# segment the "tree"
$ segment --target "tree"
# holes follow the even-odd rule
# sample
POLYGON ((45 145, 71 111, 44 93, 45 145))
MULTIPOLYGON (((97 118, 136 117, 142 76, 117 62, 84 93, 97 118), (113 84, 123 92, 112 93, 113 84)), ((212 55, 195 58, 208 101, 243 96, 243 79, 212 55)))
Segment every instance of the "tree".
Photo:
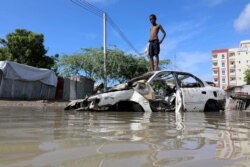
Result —
POLYGON ((250 69, 247 69, 244 73, 245 75, 244 80, 248 86, 250 83, 250 69))
MULTIPOLYGON (((65 55, 59 60, 58 64, 60 73, 65 76, 69 76, 82 75, 89 77, 96 80, 103 80, 104 78, 103 56, 103 52, 102 48, 87 48, 82 50, 84 51, 81 53, 70 55, 65 55)), ((143 74, 149 71, 149 62, 143 57, 137 57, 131 54, 126 54, 122 51, 116 48, 111 49, 107 49, 107 60, 106 64, 107 68, 107 78, 109 82, 116 81, 120 82, 120 83, 143 74)), ((164 60, 160 62, 162 67, 168 65, 170 60, 164 60)))
POLYGON ((0 38, 0 46, 2 45, 2 47, 0 47, 0 56, 0 61, 9 59, 10 55, 7 47, 6 46, 6 41, 5 40, 0 38))
POLYGON ((18 63, 25 64, 37 67, 44 68, 52 68, 55 64, 56 55, 51 57, 46 55, 47 51, 44 46, 43 44, 44 40, 44 38, 43 34, 37 34, 33 32, 23 29, 16 29, 15 32, 7 34, 6 36, 6 40, 2 39, 0 39, 0 43, 2 46, 0 49, 0 59, 3 60, 7 60, 14 61, 18 63))

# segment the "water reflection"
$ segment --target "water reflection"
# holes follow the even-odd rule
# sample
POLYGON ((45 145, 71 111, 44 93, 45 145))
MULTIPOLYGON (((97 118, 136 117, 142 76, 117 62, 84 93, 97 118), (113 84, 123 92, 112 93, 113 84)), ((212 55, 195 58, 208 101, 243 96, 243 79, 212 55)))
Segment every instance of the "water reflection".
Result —
POLYGON ((250 142, 249 138, 250 136, 249 129, 250 125, 249 120, 250 113, 244 112, 246 113, 240 112, 232 112, 229 114, 225 115, 225 120, 224 127, 217 129, 222 129, 217 131, 218 138, 217 142, 216 153, 216 158, 219 159, 234 160, 238 160, 241 162, 237 162, 233 165, 238 166, 249 166, 250 158, 250 142))
POLYGON ((92 167, 95 166, 101 167, 114 166, 140 166, 144 167, 151 166, 183 166, 187 167, 192 166, 248 166, 250 157, 250 144, 249 140, 250 134, 250 115, 246 112, 209 113, 191 112, 167 113, 144 113, 122 112, 65 112, 61 109, 43 108, 26 108, 18 109, 0 108, 0 166, 80 166, 92 167))

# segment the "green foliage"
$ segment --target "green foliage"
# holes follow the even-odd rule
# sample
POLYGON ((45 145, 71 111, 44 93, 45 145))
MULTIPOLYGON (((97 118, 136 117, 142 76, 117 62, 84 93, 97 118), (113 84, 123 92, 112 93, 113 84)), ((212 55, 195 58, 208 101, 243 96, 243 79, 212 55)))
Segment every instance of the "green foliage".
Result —
POLYGON ((170 60, 168 59, 163 59, 165 60, 160 60, 159 63, 159 67, 161 70, 165 70, 168 69, 170 62, 170 60))
MULTIPOLYGON (((104 63, 103 52, 102 48, 87 48, 82 50, 84 51, 81 53, 70 55, 65 55, 59 60, 58 64, 59 70, 63 76, 70 76, 81 75, 81 74, 96 80, 104 80, 104 63)), ((131 54, 126 54, 122 51, 116 48, 112 49, 107 49, 107 57, 106 62, 107 74, 107 78, 109 82, 115 81, 122 82, 129 79, 136 77, 145 73, 149 71, 149 62, 143 57, 137 57, 131 54)), ((161 67, 165 67, 169 64, 169 60, 162 60, 160 66, 161 67)))
POLYGON ((244 74, 245 74, 244 80, 247 84, 248 86, 250 83, 250 69, 247 69, 244 74))
POLYGON ((0 49, 0 61, 9 60, 10 59, 10 55, 8 49, 9 48, 3 47, 1 48, 0 49))
POLYGON ((0 49, 0 60, 8 60, 23 64, 25 64, 37 67, 44 68, 48 68, 50 69, 54 67, 56 59, 56 55, 51 57, 46 55, 47 51, 44 46, 43 44, 44 40, 44 38, 43 34, 37 34, 33 32, 23 29, 16 29, 15 32, 7 34, 6 36, 6 40, 2 39, 0 39, 0 43, 2 46, 0 49))

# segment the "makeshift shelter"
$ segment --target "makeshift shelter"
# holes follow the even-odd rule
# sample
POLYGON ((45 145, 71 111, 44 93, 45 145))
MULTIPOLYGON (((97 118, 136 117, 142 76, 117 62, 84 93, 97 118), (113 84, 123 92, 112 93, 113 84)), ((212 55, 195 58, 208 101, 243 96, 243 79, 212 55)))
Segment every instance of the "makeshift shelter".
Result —
POLYGON ((9 61, 0 61, 0 98, 15 99, 54 99, 55 97, 57 82, 57 76, 56 76, 54 71, 46 69, 32 67, 30 66, 9 61))
POLYGON ((59 100, 71 100, 82 99, 93 94, 94 84, 95 81, 89 78, 81 76, 77 76, 73 77, 68 77, 62 78, 64 77, 58 77, 58 82, 57 86, 56 99, 59 100))

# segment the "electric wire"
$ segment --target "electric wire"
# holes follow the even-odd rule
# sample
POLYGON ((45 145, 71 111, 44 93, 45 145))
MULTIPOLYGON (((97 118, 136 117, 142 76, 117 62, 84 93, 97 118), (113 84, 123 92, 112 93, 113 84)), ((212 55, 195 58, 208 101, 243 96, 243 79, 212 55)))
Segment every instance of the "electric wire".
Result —
POLYGON ((120 36, 131 48, 133 51, 139 55, 140 55, 140 54, 134 46, 128 39, 117 25, 116 23, 115 25, 115 23, 111 18, 110 16, 107 16, 107 21, 113 28, 120 36))
POLYGON ((85 0, 77 0, 80 1, 87 5, 92 7, 94 9, 102 13, 104 13, 106 12, 98 8, 92 4, 85 0))
POLYGON ((103 11, 91 4, 84 0, 70 0, 73 2, 81 5, 82 7, 90 9, 96 13, 100 14, 101 16, 102 14, 104 11, 103 11))
MULTIPOLYGON (((71 0, 71 2, 72 2, 80 7, 84 9, 101 18, 103 17, 103 13, 107 13, 106 12, 98 8, 85 0, 71 0)), ((139 55, 141 55, 138 51, 134 46, 128 39, 118 26, 111 18, 110 16, 106 14, 107 18, 107 20, 106 20, 109 24, 118 34, 129 46, 133 51, 139 55)))
POLYGON ((86 10, 95 15, 101 18, 102 18, 102 13, 99 11, 87 5, 83 4, 78 0, 71 0, 71 2, 77 5, 85 10, 86 10))

